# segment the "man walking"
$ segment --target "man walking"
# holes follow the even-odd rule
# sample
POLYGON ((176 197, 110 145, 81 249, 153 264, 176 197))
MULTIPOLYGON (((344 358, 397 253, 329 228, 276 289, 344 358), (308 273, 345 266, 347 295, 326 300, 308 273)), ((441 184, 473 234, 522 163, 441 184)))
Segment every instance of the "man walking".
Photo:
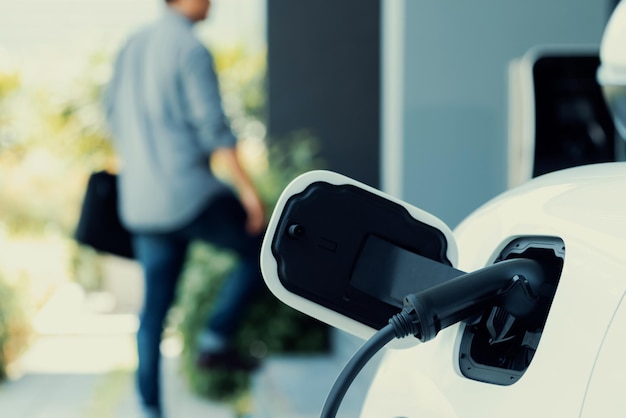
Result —
POLYGON ((174 299, 176 286, 185 258, 187 247, 192 240, 200 239, 236 252, 240 261, 221 289, 216 306, 199 341, 200 354, 199 367, 252 370, 257 363, 231 350, 229 342, 237 328, 244 309, 263 286, 257 260, 266 214, 257 192, 239 162, 236 151, 236 140, 227 123, 222 107, 212 56, 193 33, 193 24, 206 18, 210 7, 210 0, 166 0, 167 8, 162 18, 130 38, 119 54, 105 98, 107 118, 122 165, 119 180, 121 219, 132 233, 136 256, 143 268, 145 279, 145 298, 137 337, 139 362, 137 376, 139 393, 147 415, 158 417, 162 412, 159 379, 159 348, 164 319, 174 299), (215 178, 208 163, 209 157, 216 154, 227 164, 235 191, 215 178))

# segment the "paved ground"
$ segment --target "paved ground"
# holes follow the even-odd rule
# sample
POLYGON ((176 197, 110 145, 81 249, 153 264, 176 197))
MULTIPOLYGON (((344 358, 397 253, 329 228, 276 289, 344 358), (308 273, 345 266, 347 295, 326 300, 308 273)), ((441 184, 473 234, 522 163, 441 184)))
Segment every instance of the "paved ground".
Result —
MULTIPOLYGON (((41 335, 12 372, 14 376, 10 381, 0 386, 0 416, 14 418, 129 418, 140 417, 134 387, 133 373, 136 363, 134 332, 136 328, 136 317, 132 315, 118 315, 96 314, 67 308, 68 304, 56 301, 58 307, 53 306, 42 314, 35 323, 41 335)), ((164 362, 163 376, 167 417, 193 417, 234 418, 235 414, 228 405, 217 404, 197 397, 189 393, 178 372, 177 341, 170 341, 161 347, 166 355, 164 362)))
MULTIPOLYGON (((23 360, 21 376, 0 386, 0 409, 2 417, 23 418, 129 418, 139 417, 133 379, 134 358, 134 339, 128 335, 111 335, 107 336, 43 336, 23 360)), ((228 406, 214 403, 199 398, 189 393, 177 370, 177 357, 165 359, 164 367, 165 397, 168 417, 195 417, 234 418, 234 413, 228 406)))

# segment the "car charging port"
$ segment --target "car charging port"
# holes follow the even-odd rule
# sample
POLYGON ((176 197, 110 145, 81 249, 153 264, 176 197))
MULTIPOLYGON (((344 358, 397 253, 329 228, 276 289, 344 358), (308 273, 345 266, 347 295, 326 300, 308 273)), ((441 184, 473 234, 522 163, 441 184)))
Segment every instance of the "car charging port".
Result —
POLYGON ((460 343, 459 362, 461 373, 469 379, 500 385, 511 385, 518 381, 528 368, 537 349, 558 284, 562 271, 565 254, 564 242, 558 237, 521 237, 509 242, 496 258, 495 263, 506 260, 523 258, 538 261, 545 272, 546 278, 537 295, 538 302, 531 313, 522 317, 511 314, 506 305, 507 301, 502 299, 497 305, 488 306, 481 314, 467 321, 460 343))

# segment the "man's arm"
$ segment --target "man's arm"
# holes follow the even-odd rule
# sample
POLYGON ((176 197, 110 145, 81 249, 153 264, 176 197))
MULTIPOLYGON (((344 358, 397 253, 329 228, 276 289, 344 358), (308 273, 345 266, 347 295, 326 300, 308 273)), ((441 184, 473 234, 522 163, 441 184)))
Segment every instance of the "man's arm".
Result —
POLYGON ((260 234, 265 226, 265 211, 261 200, 252 182, 240 163, 236 149, 236 139, 227 123, 222 107, 217 76, 214 69, 212 56, 204 47, 198 46, 192 50, 183 72, 183 88, 189 104, 188 120, 195 129, 202 147, 205 151, 221 161, 227 170, 230 180, 237 191, 241 202, 247 214, 247 221, 246 228, 250 234, 260 234))
POLYGON ((191 49, 182 64, 181 85, 183 94, 186 99, 186 115, 187 121, 194 129, 200 145, 207 155, 219 148, 225 148, 234 147, 236 143, 236 138, 233 134, 223 110, 217 75, 214 68, 212 56, 203 45, 199 44, 191 49))
POLYGON ((265 210, 262 202, 250 178, 240 163, 236 148, 217 148, 213 154, 213 156, 226 166, 231 182, 238 192, 240 200, 246 212, 247 216, 246 229, 252 236, 262 232, 266 224, 265 210))

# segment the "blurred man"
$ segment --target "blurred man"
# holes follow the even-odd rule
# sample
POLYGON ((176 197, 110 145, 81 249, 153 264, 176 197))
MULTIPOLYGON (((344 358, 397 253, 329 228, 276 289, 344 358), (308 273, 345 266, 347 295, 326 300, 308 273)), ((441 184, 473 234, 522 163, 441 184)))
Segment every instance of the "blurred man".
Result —
POLYGON ((210 0, 168 0, 166 10, 162 18, 130 38, 119 54, 105 100, 107 117, 122 166, 119 179, 121 219, 134 236, 133 243, 136 255, 144 270, 145 296, 137 338, 139 363, 137 372, 139 393, 148 416, 162 416, 159 378, 159 347, 164 320, 172 302, 188 245, 192 240, 200 239, 237 252, 240 263, 224 284, 205 330, 199 338, 200 357, 198 363, 200 367, 250 370, 257 365, 252 359, 240 356, 228 344, 236 330, 244 309, 262 287, 262 281, 258 265, 258 254, 266 215, 257 192, 239 162, 236 151, 236 140, 227 123, 222 107, 212 56, 194 34, 193 24, 206 18, 210 7, 210 0), (214 176, 208 163, 209 157, 218 153, 229 169, 236 194, 214 176))

